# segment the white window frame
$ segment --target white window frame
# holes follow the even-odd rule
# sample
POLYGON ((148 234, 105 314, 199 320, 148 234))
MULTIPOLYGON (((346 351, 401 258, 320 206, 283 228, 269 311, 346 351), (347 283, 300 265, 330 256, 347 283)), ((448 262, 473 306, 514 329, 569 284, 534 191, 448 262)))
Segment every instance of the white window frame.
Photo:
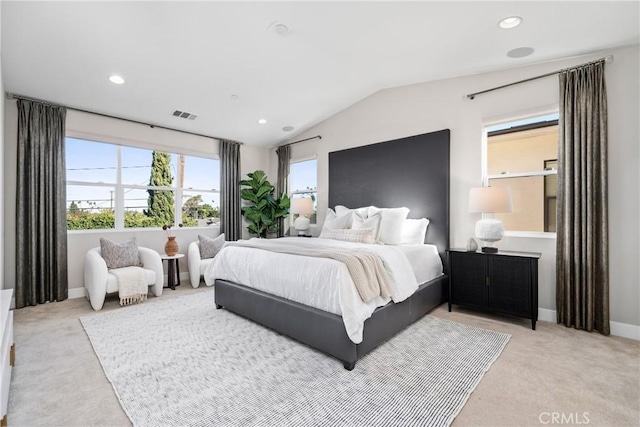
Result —
MULTIPOLYGON (((488 128, 498 125, 510 123, 559 113, 558 106, 548 107, 544 109, 531 111, 517 116, 511 116, 498 119, 483 121, 482 134, 482 180, 483 186, 488 186, 491 179, 500 179, 539 176, 557 175, 557 169, 553 170, 536 171, 512 173, 508 173, 493 175, 488 175, 488 128)), ((515 231, 505 230, 504 235, 507 237, 547 238, 556 239, 556 232, 534 231, 515 231)))
MULTIPOLYGON (((139 146, 110 142, 84 136, 78 136, 73 133, 67 133, 66 138, 82 139, 88 141, 116 146, 117 150, 116 163, 116 182, 112 183, 85 181, 66 181, 66 185, 89 186, 113 188, 115 192, 114 203, 114 228, 100 229, 68 230, 68 233, 104 232, 113 231, 121 232, 124 231, 159 230, 161 227, 124 227, 125 196, 126 189, 157 190, 172 191, 174 194, 174 218, 182 218, 182 199, 183 191, 198 193, 203 193, 220 194, 220 190, 202 189, 190 188, 186 189, 182 188, 181 178, 180 174, 176 174, 175 183, 175 187, 126 184, 122 184, 122 147, 160 151, 177 156, 183 156, 197 157, 219 161, 219 158, 200 155, 194 155, 173 151, 169 151, 165 148, 137 147, 139 146)), ((188 229, 204 228, 195 226, 188 229)))
MULTIPOLYGON (((318 183, 317 174, 317 159, 316 155, 311 157, 299 158, 295 160, 290 160, 289 169, 289 188, 291 182, 290 178, 292 165, 299 163, 315 160, 316 162, 316 190, 303 190, 297 191, 289 190, 289 198, 293 199, 294 195, 300 195, 311 194, 315 193, 316 197, 316 223, 312 223, 311 226, 317 225, 317 208, 319 200, 318 199, 318 188, 317 181, 318 183)), ((294 214, 290 213, 290 220, 292 224, 294 220, 294 214)))

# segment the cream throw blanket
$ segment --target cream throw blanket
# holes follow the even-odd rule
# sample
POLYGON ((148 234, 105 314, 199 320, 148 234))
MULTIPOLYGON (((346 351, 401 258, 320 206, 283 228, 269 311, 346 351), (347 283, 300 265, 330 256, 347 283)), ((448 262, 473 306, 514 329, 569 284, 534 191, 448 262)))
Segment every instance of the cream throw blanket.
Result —
POLYGON ((148 285, 146 278, 146 274, 144 268, 133 266, 115 269, 114 268, 108 271, 116 276, 118 283, 120 303, 121 306, 139 303, 147 299, 148 285))
POLYGON ((376 254, 363 249, 342 249, 329 246, 316 246, 312 248, 290 242, 284 242, 276 240, 262 239, 254 239, 250 241, 227 242, 226 245, 233 246, 247 247, 294 255, 327 258, 342 262, 347 268, 361 299, 366 303, 378 296, 386 298, 391 298, 391 280, 380 257, 376 254))

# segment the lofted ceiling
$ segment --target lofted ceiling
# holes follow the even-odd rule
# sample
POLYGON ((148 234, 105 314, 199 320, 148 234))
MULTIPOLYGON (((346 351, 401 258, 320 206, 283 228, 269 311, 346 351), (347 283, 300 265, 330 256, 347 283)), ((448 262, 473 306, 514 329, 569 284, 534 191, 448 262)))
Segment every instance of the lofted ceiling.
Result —
POLYGON ((6 92, 171 128, 240 141, 257 146, 272 146, 291 138, 345 108, 381 89, 519 66, 639 43, 639 5, 638 1, 568 2, 534 1, 468 2, 306 2, 93 2, 18 2, 4 0, 1 4, 2 75, 6 92), (507 31, 497 27, 499 19, 514 15, 523 17, 523 24, 507 31), (505 53, 519 47, 534 47, 534 54, 523 58, 510 58, 505 53), (193 121, 171 115, 176 109, 198 115, 193 121), (114 85, 107 78, 114 73, 126 79, 123 85, 114 85))

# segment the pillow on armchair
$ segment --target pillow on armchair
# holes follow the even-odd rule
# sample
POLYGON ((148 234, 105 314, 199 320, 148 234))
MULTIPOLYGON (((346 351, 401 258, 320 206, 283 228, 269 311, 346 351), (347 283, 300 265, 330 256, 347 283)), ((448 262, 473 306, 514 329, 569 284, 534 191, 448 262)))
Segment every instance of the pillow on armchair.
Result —
POLYGON ((132 266, 142 266, 137 243, 136 238, 133 238, 122 243, 118 243, 104 238, 100 238, 100 244, 101 254, 107 265, 107 269, 114 269, 132 266))
POLYGON ((206 237, 208 236, 198 235, 200 247, 200 259, 207 259, 214 258, 217 254, 223 247, 225 243, 225 237, 224 232, 215 238, 206 237))

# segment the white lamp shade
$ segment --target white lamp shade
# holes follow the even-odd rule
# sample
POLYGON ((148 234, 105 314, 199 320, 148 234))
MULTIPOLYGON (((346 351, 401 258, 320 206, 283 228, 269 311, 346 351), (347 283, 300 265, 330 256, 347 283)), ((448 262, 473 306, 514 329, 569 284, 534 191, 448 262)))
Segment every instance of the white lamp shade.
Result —
POLYGON ((305 215, 313 213, 313 203, 312 199, 308 198, 292 198, 291 201, 291 213, 294 214, 305 215))
POLYGON ((510 188, 508 187, 479 187, 475 188, 471 188, 469 194, 469 213, 506 213, 512 211, 512 204, 510 188))

